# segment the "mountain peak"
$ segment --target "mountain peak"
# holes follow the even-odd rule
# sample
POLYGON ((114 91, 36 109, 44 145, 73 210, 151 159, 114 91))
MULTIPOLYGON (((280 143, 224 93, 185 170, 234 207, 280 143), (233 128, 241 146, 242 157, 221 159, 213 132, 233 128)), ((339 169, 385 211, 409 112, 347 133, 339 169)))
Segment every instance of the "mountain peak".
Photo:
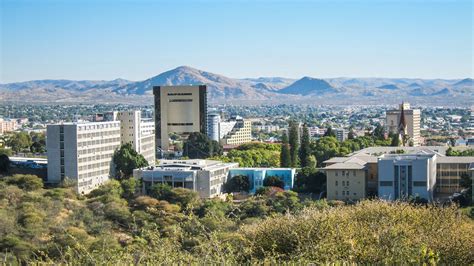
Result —
POLYGON ((306 76, 294 82, 294 83, 289 86, 279 91, 279 92, 289 94, 309 95, 312 94, 322 94, 331 92, 335 92, 335 89, 329 83, 322 79, 313 78, 306 76))

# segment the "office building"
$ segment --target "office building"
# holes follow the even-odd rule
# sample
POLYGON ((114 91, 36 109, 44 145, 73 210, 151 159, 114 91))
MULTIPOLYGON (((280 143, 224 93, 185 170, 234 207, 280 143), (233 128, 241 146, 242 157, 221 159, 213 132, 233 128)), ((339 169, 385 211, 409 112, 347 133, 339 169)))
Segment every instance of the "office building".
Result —
POLYGON ((421 198, 426 200, 432 202, 434 198, 434 191, 436 183, 436 164, 437 154, 421 154, 396 154, 382 155, 378 161, 378 180, 379 184, 378 189, 378 194, 379 198, 387 200, 407 200, 411 198, 421 198))
POLYGON ((252 134, 251 132, 252 128, 252 124, 250 120, 246 120, 239 116, 236 116, 227 121, 220 123, 220 140, 221 144, 226 145, 230 145, 235 146, 252 141, 252 134))
POLYGON ((261 187, 263 187, 263 183, 265 179, 271 176, 276 177, 284 182, 284 190, 290 190, 293 188, 295 175, 296 171, 294 168, 232 168, 229 172, 229 177, 240 176, 238 175, 248 176, 250 183, 250 188, 249 192, 253 194, 261 187))
POLYGON ((435 190, 437 194, 447 194, 449 195, 455 192, 459 192, 463 189, 461 188, 460 183, 461 176, 465 174, 469 175, 469 171, 470 165, 474 163, 474 157, 468 156, 438 156, 436 162, 436 190, 435 190))
MULTIPOLYGON (((327 173, 328 185, 327 189, 328 195, 328 199, 337 199, 334 186, 336 179, 335 171, 339 171, 337 176, 341 177, 341 171, 351 171, 353 167, 352 162, 364 167, 367 185, 367 197, 378 195, 378 177, 379 179, 378 158, 382 155, 396 156, 398 152, 401 155, 431 154, 436 156, 435 165, 436 163, 436 175, 435 192, 434 197, 439 198, 446 198, 454 193, 462 190, 460 183, 461 176, 469 173, 470 166, 474 164, 474 157, 462 156, 445 156, 448 147, 444 146, 420 146, 418 147, 370 147, 356 152, 347 157, 334 157, 323 162, 326 167, 322 169, 327 173), (345 164, 348 162, 352 164, 345 164)), ((355 200, 355 198, 348 197, 349 200, 355 200)), ((338 191, 339 200, 341 195, 338 191)), ((341 184, 339 179, 337 184, 341 184)))
POLYGON ((141 111, 138 110, 134 111, 125 111, 110 113, 107 115, 111 118, 121 122, 121 144, 130 143, 135 151, 143 156, 147 160, 149 165, 155 165, 156 158, 155 139, 155 124, 152 119, 143 119, 141 116, 141 111))
POLYGON ((199 86, 157 86, 153 87, 155 110, 155 133, 157 146, 163 150, 169 150, 169 133, 176 133, 186 138, 191 132, 200 132, 207 135, 207 89, 204 84, 199 86))
POLYGON ((401 140, 402 146, 419 146, 421 143, 420 133, 420 129, 421 113, 419 109, 411 109, 409 103, 402 103, 398 110, 390 110, 386 112, 386 126, 388 132, 396 134, 400 136, 401 140))
POLYGON ((227 181, 229 170, 235 167, 238 167, 238 163, 224 163, 219 161, 195 159, 193 160, 160 160, 160 164, 155 167, 152 166, 139 169, 135 169, 133 173, 134 177, 142 181, 144 193, 148 193, 150 188, 156 184, 167 184, 175 188, 179 187, 193 190, 199 193, 201 198, 211 198, 221 196, 223 192, 223 184, 227 181))
POLYGON ((112 169, 112 159, 114 151, 119 148, 121 141, 121 130, 119 121, 111 121, 107 122, 73 123, 56 124, 47 126, 47 144, 48 166, 48 183, 59 183, 67 177, 76 182, 76 191, 81 194, 86 194, 99 186, 108 180, 112 169))
POLYGON ((212 140, 219 142, 220 140, 220 129, 221 117, 217 110, 215 109, 210 109, 208 112, 208 137, 212 140))

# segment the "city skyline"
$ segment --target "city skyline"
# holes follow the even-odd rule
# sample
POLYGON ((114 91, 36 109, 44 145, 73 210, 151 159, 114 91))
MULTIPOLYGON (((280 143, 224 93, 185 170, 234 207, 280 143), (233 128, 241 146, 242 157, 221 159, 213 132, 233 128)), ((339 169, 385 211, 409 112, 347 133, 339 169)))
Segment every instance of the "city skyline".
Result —
POLYGON ((279 1, 223 1, 182 1, 178 3, 167 1, 142 1, 136 2, 88 1, 6 1, 1 2, 1 42, 0 83, 6 83, 42 79, 103 80, 119 79, 142 80, 181 65, 186 65, 236 78, 275 76, 294 78, 305 76, 325 78, 336 77, 437 78, 456 79, 473 77, 472 6, 471 1, 379 1, 299 1, 295 2, 279 1))

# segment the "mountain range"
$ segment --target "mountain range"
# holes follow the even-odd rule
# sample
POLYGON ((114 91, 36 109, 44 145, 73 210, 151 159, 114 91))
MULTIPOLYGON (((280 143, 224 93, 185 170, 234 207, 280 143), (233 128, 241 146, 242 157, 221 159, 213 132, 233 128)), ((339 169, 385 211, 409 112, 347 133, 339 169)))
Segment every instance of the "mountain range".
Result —
POLYGON ((208 86, 209 102, 214 103, 240 103, 244 104, 267 103, 341 104, 393 104, 404 100, 420 104, 463 105, 471 105, 474 101, 474 82, 472 78, 460 79, 424 79, 402 78, 322 78, 304 77, 300 79, 294 79, 279 77, 267 77, 236 79, 186 66, 181 66, 142 81, 131 81, 122 79, 93 81, 57 80, 39 80, 4 84, 0 84, 0 102, 49 103, 120 103, 149 104, 153 101, 152 92, 153 85, 185 85, 192 84, 197 85, 204 84, 208 86))

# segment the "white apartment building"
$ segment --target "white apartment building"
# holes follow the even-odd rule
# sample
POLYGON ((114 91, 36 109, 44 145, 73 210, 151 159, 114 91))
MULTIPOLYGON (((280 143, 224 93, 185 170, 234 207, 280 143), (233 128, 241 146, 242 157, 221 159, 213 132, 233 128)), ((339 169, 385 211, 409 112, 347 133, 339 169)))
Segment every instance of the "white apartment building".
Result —
POLYGON ((410 104, 408 103, 401 103, 398 110, 390 110, 386 112, 386 125, 388 132, 398 134, 400 127, 400 121, 404 122, 408 136, 414 147, 415 146, 421 146, 420 130, 421 112, 419 109, 411 109, 410 104), (401 118, 404 117, 404 119, 401 118))
POLYGON ((6 133, 14 131, 18 128, 18 124, 16 119, 6 119, 0 118, 0 135, 2 135, 6 133))
POLYGON ((121 139, 121 130, 119 121, 110 121, 106 122, 72 123, 55 124, 47 126, 47 143, 48 165, 48 183, 58 183, 65 179, 66 177, 76 181, 76 191, 81 194, 86 194, 99 186, 108 180, 112 169, 112 161, 113 153, 120 147, 121 139))
POLYGON ((224 163, 219 161, 195 159, 193 160, 160 160, 160 164, 156 167, 152 166, 139 169, 135 169, 133 174, 135 178, 142 180, 143 188, 143 192, 147 193, 152 186, 156 184, 167 184, 175 188, 184 188, 193 190, 199 193, 201 198, 211 198, 220 196, 223 192, 223 185, 227 180, 230 169, 238 167, 238 163, 224 163))
POLYGON ((152 119, 142 119, 141 115, 141 111, 137 110, 133 111, 125 111, 117 112, 117 114, 111 116, 116 118, 116 120, 120 121, 121 125, 121 144, 131 143, 134 150, 138 153, 144 156, 144 158, 148 161, 149 165, 155 165, 156 158, 155 141, 155 124, 152 119))

